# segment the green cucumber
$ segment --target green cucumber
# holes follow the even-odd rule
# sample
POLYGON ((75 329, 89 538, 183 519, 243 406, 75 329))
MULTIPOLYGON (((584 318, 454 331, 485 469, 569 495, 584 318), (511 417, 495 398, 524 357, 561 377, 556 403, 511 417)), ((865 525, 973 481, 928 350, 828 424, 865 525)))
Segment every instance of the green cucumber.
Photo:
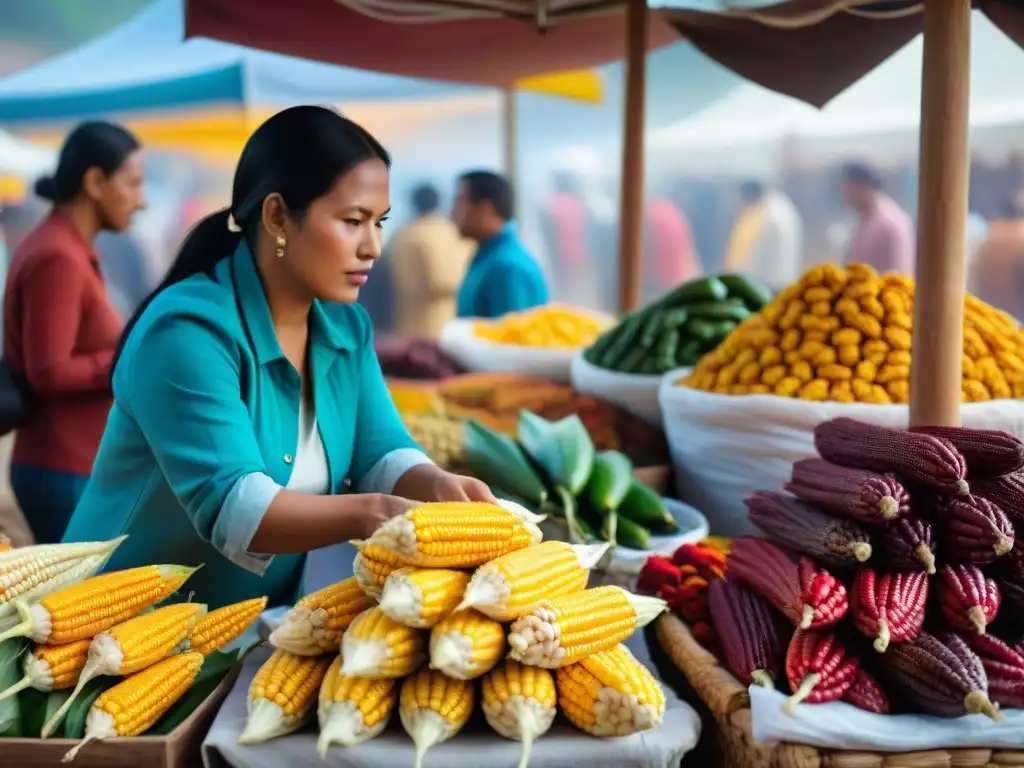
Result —
POLYGON ((614 329, 616 336, 614 342, 607 347, 600 359, 600 367, 612 370, 617 370, 622 361, 633 347, 639 340, 646 317, 645 310, 633 314, 624 319, 622 323, 614 329))
POLYGON ((662 307, 675 307, 695 303, 720 301, 728 298, 728 289, 722 281, 713 276, 709 276, 684 283, 671 290, 656 303, 662 307))
POLYGON ((737 298, 721 302, 693 305, 687 309, 688 318, 696 318, 713 321, 728 320, 740 322, 750 316, 751 312, 737 298))
POLYGON ((643 526, 619 513, 617 521, 617 531, 616 529, 617 545, 640 550, 645 550, 649 549, 649 538, 650 532, 643 526))
POLYGON ((618 509, 621 524, 621 518, 625 518, 658 533, 674 533, 678 531, 678 525, 665 505, 661 496, 640 481, 634 479, 631 483, 629 490, 618 509))
POLYGON ((640 346, 647 349, 653 346, 660 334, 663 323, 666 317, 666 313, 653 311, 644 323, 640 339, 640 346))
POLYGON ((633 347, 618 367, 617 372, 624 373, 632 373, 639 372, 645 360, 649 355, 649 351, 639 345, 633 347))
POLYGON ((715 324, 708 320, 695 318, 687 321, 683 331, 689 338, 704 342, 716 337, 717 333, 715 324))
POLYGON ((608 348, 615 340, 615 328, 606 331, 598 337, 598 338, 591 346, 584 350, 583 355, 584 360, 593 365, 598 365, 601 358, 608 348))
POLYGON ((622 502, 629 490, 633 477, 633 463, 626 455, 618 451, 606 450, 596 454, 592 470, 585 489, 588 500, 593 507, 603 512, 615 510, 622 502))
POLYGON ((490 429, 472 420, 468 420, 465 425, 466 444, 465 449, 467 463, 473 475, 489 485, 497 485, 534 506, 541 506, 547 498, 547 491, 542 480, 534 470, 518 444, 509 436, 490 429))
POLYGON ((680 332, 674 328, 665 332, 659 340, 656 349, 658 357, 662 359, 673 360, 680 340, 680 332))
POLYGON ((664 315, 663 327, 666 329, 677 329, 682 327, 686 322, 689 317, 689 311, 686 307, 667 311, 664 315))
POLYGON ((755 278, 748 277, 737 274, 726 274, 719 276, 719 280, 726 286, 730 297, 738 298, 753 312, 759 311, 773 299, 773 293, 770 287, 755 278))
POLYGON ((573 414, 556 422, 551 422, 524 409, 520 414, 518 425, 519 442, 528 456, 543 470, 559 498, 569 529, 571 543, 578 543, 572 539, 583 537, 576 520, 576 498, 584 488, 592 471, 595 455, 594 445, 586 428, 578 415, 573 414))
POLYGON ((677 348, 675 360, 675 366, 688 367, 695 365, 701 354, 701 341, 691 339, 677 348))

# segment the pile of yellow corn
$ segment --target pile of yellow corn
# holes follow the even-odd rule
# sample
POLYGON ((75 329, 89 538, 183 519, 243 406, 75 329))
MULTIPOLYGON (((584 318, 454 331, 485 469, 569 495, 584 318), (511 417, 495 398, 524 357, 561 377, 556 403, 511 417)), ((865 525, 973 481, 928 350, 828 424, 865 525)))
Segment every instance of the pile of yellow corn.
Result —
MULTIPOLYGON (((716 349, 703 357, 690 375, 679 382, 699 390, 729 395, 766 394, 815 401, 858 402, 880 404, 909 402, 914 280, 898 274, 879 275, 870 267, 859 263, 844 268, 833 265, 814 266, 799 281, 779 293, 762 311, 739 324, 716 349)), ((1024 334, 1012 317, 969 295, 965 299, 962 393, 964 403, 1024 397, 1024 334)))
POLYGON ((497 320, 476 322, 473 327, 474 336, 497 344, 527 347, 570 349, 589 347, 611 324, 611 320, 602 318, 586 311, 559 305, 546 305, 534 309, 508 314, 497 320))
POLYGON ((5 680, 0 688, 0 722, 9 708, 19 705, 15 695, 28 687, 46 693, 64 692, 69 694, 42 728, 42 738, 50 736, 86 683, 100 676, 123 678, 105 690, 92 704, 86 717, 85 740, 64 758, 69 761, 89 741, 145 734, 189 689, 205 657, 237 639, 258 617, 267 602, 265 597, 229 606, 208 613, 205 605, 188 602, 153 608, 175 594, 196 569, 173 565, 151 565, 96 575, 125 537, 106 542, 33 546, 0 551, 0 655, 22 673, 21 679, 5 680), (23 647, 21 638, 32 640, 19 659, 6 651, 23 647))
POLYGON ((537 516, 514 504, 475 503, 426 503, 384 524, 359 547, 353 577, 302 599, 269 638, 277 649, 257 673, 250 688, 249 719, 241 741, 254 744, 296 730, 316 711, 320 729, 318 748, 323 757, 333 745, 351 746, 380 734, 395 709, 415 746, 417 768, 429 748, 456 735, 469 719, 475 705, 474 679, 481 679, 481 707, 487 721, 500 736, 524 742, 520 767, 527 766, 532 741, 548 731, 558 707, 577 728, 597 736, 622 736, 659 726, 666 698, 651 674, 621 644, 665 609, 663 600, 634 595, 614 586, 586 589, 589 572, 609 546, 576 546, 556 541, 542 542, 537 516))

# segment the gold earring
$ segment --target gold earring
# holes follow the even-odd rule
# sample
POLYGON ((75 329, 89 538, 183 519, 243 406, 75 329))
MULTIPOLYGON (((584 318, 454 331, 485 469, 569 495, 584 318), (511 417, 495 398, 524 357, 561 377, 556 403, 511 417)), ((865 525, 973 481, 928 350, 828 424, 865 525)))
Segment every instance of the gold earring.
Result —
POLYGON ((286 244, 286 239, 282 236, 278 236, 276 239, 276 256, 279 260, 284 257, 284 255, 286 244))

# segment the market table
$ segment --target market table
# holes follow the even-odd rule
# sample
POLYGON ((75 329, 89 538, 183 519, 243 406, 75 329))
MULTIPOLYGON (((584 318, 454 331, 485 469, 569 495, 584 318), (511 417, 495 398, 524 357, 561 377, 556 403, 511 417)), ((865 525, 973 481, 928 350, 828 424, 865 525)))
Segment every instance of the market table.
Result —
MULTIPOLYGON (((414 751, 412 742, 402 729, 396 712, 386 732, 375 739, 353 748, 332 748, 325 762, 316 753, 316 731, 312 728, 255 746, 239 746, 237 740, 245 724, 247 689, 257 667, 269 656, 269 649, 261 649, 250 654, 232 691, 224 703, 203 744, 203 755, 205 768, 321 768, 326 765, 338 768, 407 768, 413 764, 414 751)), ((578 765, 590 768, 676 768, 686 753, 693 748, 699 735, 700 722, 694 710, 665 689, 669 700, 663 724, 656 730, 618 739, 598 739, 582 733, 563 721, 557 721, 552 730, 535 743, 530 762, 531 768, 565 768, 578 765)), ((448 768, 478 768, 483 765, 501 768, 518 764, 521 744, 498 737, 484 722, 473 719, 465 730, 450 741, 432 748, 427 754, 426 766, 444 766, 448 768)))

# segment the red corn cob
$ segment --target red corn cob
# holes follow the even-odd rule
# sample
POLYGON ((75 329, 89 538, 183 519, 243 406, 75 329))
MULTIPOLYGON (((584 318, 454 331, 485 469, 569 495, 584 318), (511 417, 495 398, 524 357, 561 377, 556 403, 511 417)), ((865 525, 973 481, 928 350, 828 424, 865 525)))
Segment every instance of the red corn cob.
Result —
POLYGON ((972 650, 979 656, 988 680, 988 690, 990 698, 999 705, 1018 708, 1024 706, 1024 657, 1019 646, 1015 647, 991 635, 973 635, 969 640, 972 650))
POLYGON ((998 477, 1018 470, 1024 467, 1024 442, 1011 433, 1001 430, 974 429, 962 427, 912 427, 911 431, 930 435, 949 440, 964 457, 967 465, 968 477, 972 483, 977 478, 998 477))
POLYGON ((871 525, 882 523, 910 513, 910 500, 907 492, 893 474, 879 474, 872 471, 840 466, 820 459, 806 459, 794 463, 790 482, 783 488, 803 501, 836 515, 871 525))
POLYGON ((859 666, 858 658, 849 654, 832 631, 808 630, 796 630, 786 653, 786 673, 793 694, 783 707, 790 714, 799 702, 822 703, 841 699, 853 684, 855 674, 859 666))
POLYGON ((965 714, 982 713, 996 720, 1000 719, 998 711, 989 699, 987 677, 981 660, 963 639, 951 633, 930 634, 923 632, 911 642, 897 644, 881 658, 891 684, 924 713, 942 716, 955 717, 965 714))
POLYGON ((855 674, 852 686, 842 697, 842 701, 852 704, 861 709, 879 714, 890 714, 891 709, 888 698, 877 681, 860 666, 855 674))
POLYGON ((1000 559, 998 574, 1000 578, 999 584, 1004 602, 1014 610, 1009 612, 1010 616, 1014 616, 1014 612, 1024 610, 1024 542, 1016 541, 1009 554, 1000 559))
POLYGON ((851 610, 856 628, 866 636, 874 639, 873 647, 880 653, 885 652, 891 641, 900 642, 912 640, 920 633, 924 623, 928 589, 927 575, 921 571, 877 574, 873 569, 863 568, 856 575, 850 595, 851 610))
POLYGON ((923 569, 929 574, 935 574, 935 558, 932 525, 921 517, 913 516, 901 518, 875 530, 874 541, 883 555, 881 559, 893 570, 912 570, 923 569))
POLYGON ((726 665, 744 684, 755 684, 774 689, 774 682, 783 670, 789 632, 782 618, 761 595, 741 584, 728 580, 718 579, 709 585, 709 600, 711 621, 720 640, 726 665))
POLYGON ((972 563, 981 565, 990 563, 1011 550, 1014 540, 1014 532, 1012 524, 1000 508, 986 499, 971 495, 964 497, 946 497, 936 521, 943 548, 943 554, 949 561, 972 563))
POLYGON ((868 534, 860 525, 852 521, 829 516, 812 507, 784 494, 766 491, 759 491, 752 494, 745 500, 749 520, 765 532, 770 539, 830 566, 839 568, 853 566, 870 558, 872 550, 868 534))
POLYGON ((948 440, 905 430, 880 426, 843 417, 820 423, 814 430, 815 446, 821 457, 835 464, 880 472, 891 472, 910 482, 948 493, 969 493, 969 487, 965 479, 967 470, 965 459, 948 440))
POLYGON ((799 562, 787 552, 763 539, 752 537, 742 537, 733 541, 728 559, 728 574, 758 592, 780 611, 793 626, 803 628, 821 628, 837 624, 847 611, 847 591, 843 584, 825 571, 819 571, 811 560, 802 558, 799 562))
POLYGON ((943 615, 953 628, 971 634, 985 634, 987 625, 994 620, 999 608, 1001 596, 996 582, 992 579, 987 579, 978 567, 967 565, 947 565, 942 566, 941 577, 937 583, 939 605, 943 615))
POLYGON ((1009 516, 1017 521, 1024 522, 1024 471, 1018 471, 996 478, 982 478, 977 481, 977 487, 973 490, 977 495, 987 499, 998 506, 1009 516))

